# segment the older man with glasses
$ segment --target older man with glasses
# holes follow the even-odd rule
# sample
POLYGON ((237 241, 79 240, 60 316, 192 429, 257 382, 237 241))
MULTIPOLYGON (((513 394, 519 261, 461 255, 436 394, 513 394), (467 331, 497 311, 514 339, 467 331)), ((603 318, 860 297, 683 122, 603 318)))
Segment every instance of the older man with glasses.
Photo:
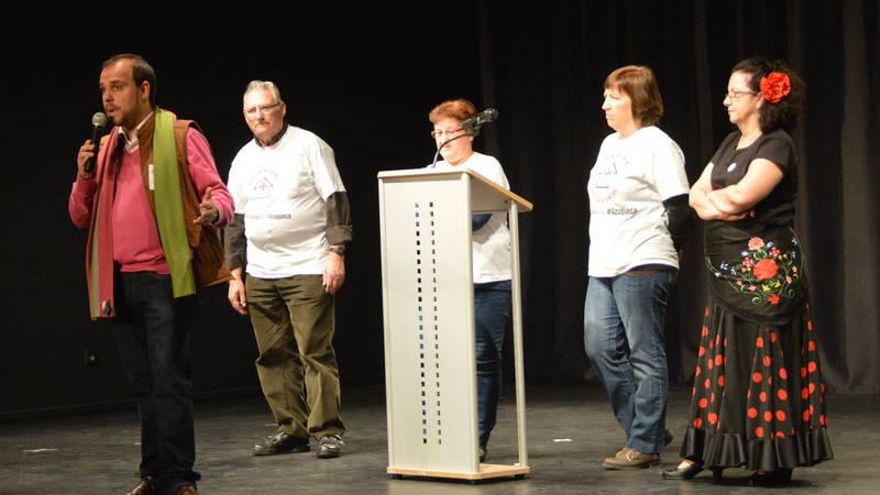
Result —
POLYGON ((276 85, 269 81, 253 81, 248 85, 243 98, 243 114, 254 138, 237 153, 230 170, 229 185, 235 204, 235 216, 226 231, 226 253, 232 274, 228 295, 230 303, 238 313, 250 316, 259 350, 256 366, 263 391, 278 427, 276 433, 253 447, 254 456, 310 451, 310 436, 319 441, 317 458, 335 458, 341 454, 344 425, 339 412, 341 399, 338 368, 332 342, 334 331, 334 295, 345 281, 344 253, 346 244, 351 240, 350 209, 347 194, 336 165, 332 148, 314 133, 285 123, 286 106, 276 85))

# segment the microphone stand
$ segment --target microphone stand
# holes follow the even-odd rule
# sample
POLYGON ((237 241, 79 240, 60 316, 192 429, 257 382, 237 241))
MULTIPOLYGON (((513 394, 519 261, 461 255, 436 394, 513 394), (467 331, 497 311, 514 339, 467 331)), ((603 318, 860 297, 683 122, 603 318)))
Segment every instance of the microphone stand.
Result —
POLYGON ((432 164, 427 168, 435 168, 441 149, 449 143, 458 139, 466 137, 476 137, 479 133, 479 126, 474 126, 474 127, 467 129, 466 132, 442 142, 440 146, 438 146, 433 159, 432 164))

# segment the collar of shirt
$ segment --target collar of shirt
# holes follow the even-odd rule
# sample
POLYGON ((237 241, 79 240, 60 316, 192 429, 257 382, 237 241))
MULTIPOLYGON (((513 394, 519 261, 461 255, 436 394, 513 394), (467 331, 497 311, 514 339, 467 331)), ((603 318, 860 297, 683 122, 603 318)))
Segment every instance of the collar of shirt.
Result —
POLYGON ((132 138, 129 138, 128 134, 125 132, 124 128, 120 127, 119 132, 125 141, 125 150, 128 152, 133 152, 139 148, 138 132, 145 124, 154 113, 152 110, 135 128, 132 133, 132 138))
POLYGON ((263 143, 255 137, 255 141, 258 146, 262 148, 270 147, 277 143, 284 135, 287 131, 289 126, 285 124, 279 133, 271 138, 267 143, 263 143))

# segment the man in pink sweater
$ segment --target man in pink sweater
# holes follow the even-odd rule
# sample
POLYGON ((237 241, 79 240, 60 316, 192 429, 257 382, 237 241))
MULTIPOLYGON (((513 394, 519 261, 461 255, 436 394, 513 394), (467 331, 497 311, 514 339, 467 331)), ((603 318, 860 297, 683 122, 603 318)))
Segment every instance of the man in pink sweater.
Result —
POLYGON ((109 318, 123 367, 135 391, 141 423, 141 482, 128 494, 135 495, 196 494, 196 482, 200 476, 193 469, 195 457, 189 349, 190 335, 196 319, 196 289, 225 281, 229 275, 223 264, 218 231, 232 216, 233 200, 220 178, 206 138, 192 122, 179 120, 171 113, 156 106, 156 75, 151 66, 140 56, 125 53, 109 58, 102 66, 99 82, 104 110, 115 126, 102 140, 95 167, 86 167, 97 147, 88 139, 80 148, 77 158, 78 172, 68 202, 73 224, 90 230, 86 261, 92 319, 109 318))

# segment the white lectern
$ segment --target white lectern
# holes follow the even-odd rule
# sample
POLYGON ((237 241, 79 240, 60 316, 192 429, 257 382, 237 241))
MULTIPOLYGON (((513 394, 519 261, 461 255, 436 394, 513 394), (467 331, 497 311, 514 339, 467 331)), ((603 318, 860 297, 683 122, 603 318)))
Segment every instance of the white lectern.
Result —
POLYGON ((520 282, 519 271, 518 213, 532 211, 531 203, 470 170, 446 168, 387 171, 378 173, 383 291, 385 363, 387 400, 389 464, 387 472, 392 475, 478 480, 502 477, 521 477, 529 473, 526 449, 520 282), (515 367, 518 463, 511 465, 480 464, 478 457, 478 434, 472 264, 471 215, 483 212, 507 212, 511 241, 513 343, 515 367))

